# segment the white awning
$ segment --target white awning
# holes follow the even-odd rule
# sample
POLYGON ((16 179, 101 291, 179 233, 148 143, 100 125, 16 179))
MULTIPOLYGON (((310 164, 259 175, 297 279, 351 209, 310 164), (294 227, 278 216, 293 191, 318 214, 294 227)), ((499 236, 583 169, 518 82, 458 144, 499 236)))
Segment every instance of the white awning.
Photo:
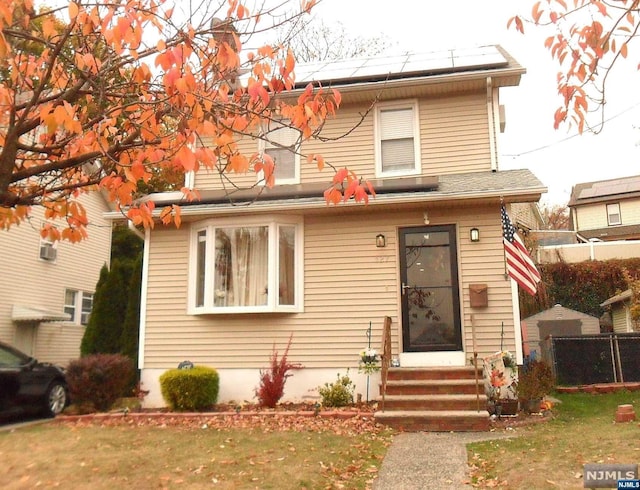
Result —
POLYGON ((18 305, 13 305, 12 312, 12 321, 17 322, 40 322, 63 321, 67 321, 71 320, 70 315, 66 313, 45 309, 47 308, 18 305))

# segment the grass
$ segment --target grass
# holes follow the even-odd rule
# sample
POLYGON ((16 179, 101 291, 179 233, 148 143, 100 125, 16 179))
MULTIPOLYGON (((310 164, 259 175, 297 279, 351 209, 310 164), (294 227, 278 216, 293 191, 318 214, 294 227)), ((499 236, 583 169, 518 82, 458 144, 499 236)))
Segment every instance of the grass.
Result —
POLYGON ((471 482, 476 487, 492 487, 514 489, 576 489, 583 488, 583 465, 587 463, 636 464, 640 462, 640 427, 638 422, 615 424, 614 419, 617 406, 621 404, 633 404, 637 413, 640 406, 640 392, 623 392, 608 394, 593 394, 581 393, 556 395, 560 402, 554 406, 554 416, 552 420, 524 428, 515 428, 513 438, 474 443, 468 446, 469 461, 473 468, 471 482))
POLYGON ((0 489, 54 488, 58 487, 95 490, 119 488, 264 489, 368 488, 376 474, 391 437, 391 432, 374 427, 373 422, 286 418, 255 419, 239 422, 219 419, 173 420, 168 417, 160 420, 138 421, 120 419, 104 422, 49 423, 0 433, 0 489))

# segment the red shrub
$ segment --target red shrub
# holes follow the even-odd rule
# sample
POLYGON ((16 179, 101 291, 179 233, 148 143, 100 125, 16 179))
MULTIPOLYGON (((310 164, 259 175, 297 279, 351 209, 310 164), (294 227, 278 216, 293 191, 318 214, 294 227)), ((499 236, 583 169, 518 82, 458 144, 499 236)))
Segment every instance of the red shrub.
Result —
POLYGON ((260 371, 260 385, 255 389, 255 393, 260 405, 265 407, 274 408, 283 395, 286 379, 292 375, 289 371, 304 367, 298 363, 290 363, 287 358, 292 339, 291 334, 286 348, 281 358, 279 358, 278 353, 275 349, 275 343, 273 348, 273 352, 270 359, 270 368, 264 371, 260 371))
POLYGON ((66 371, 66 375, 71 401, 75 404, 92 403, 98 411, 107 411, 115 401, 126 394, 127 389, 131 384, 134 373, 133 361, 126 356, 119 354, 93 354, 71 362, 66 371))

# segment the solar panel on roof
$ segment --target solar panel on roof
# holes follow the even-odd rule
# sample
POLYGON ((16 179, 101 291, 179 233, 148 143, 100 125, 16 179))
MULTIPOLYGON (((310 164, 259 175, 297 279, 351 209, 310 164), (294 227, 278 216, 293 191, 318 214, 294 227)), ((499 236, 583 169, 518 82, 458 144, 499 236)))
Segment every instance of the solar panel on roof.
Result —
POLYGON ((359 79, 382 79, 389 75, 398 75, 410 73, 460 71, 465 69, 501 67, 507 65, 508 61, 496 46, 484 46, 475 48, 455 49, 426 53, 410 53, 402 55, 374 57, 300 64, 296 66, 296 84, 303 84, 312 81, 333 81, 359 79))
POLYGON ((640 176, 637 176, 600 182, 594 182, 592 186, 581 190, 578 196, 578 199, 583 199, 597 197, 601 197, 618 194, 622 194, 632 192, 636 192, 640 191, 640 176))

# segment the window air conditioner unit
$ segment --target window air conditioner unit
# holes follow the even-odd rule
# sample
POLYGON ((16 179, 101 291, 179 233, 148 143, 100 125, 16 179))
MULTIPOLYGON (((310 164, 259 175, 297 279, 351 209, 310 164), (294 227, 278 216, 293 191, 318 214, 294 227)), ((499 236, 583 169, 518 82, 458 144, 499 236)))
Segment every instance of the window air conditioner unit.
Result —
POLYGON ((57 255, 57 249, 52 246, 54 245, 50 244, 46 243, 47 244, 42 244, 40 248, 40 258, 44 260, 51 261, 55 260, 57 255))

